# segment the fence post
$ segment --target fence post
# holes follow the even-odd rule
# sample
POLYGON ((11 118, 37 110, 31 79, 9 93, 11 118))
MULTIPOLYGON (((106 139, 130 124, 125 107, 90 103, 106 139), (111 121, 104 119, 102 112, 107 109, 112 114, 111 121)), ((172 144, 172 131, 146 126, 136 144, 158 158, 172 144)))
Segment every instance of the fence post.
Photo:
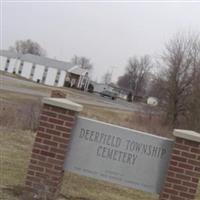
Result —
POLYGON ((39 121, 39 125, 35 139, 32 151, 30 162, 28 168, 25 185, 27 189, 31 190, 34 194, 35 198, 42 199, 54 200, 58 197, 60 190, 64 173, 63 167, 64 163, 65 157, 70 139, 71 131, 74 124, 76 120, 76 115, 82 110, 82 106, 63 98, 43 98, 43 105, 39 121))
POLYGON ((175 129, 173 134, 175 137, 175 143, 173 148, 168 170, 166 177, 164 186, 160 195, 160 200, 195 200, 195 195, 197 191, 198 184, 200 177, 200 134, 193 131, 175 129))

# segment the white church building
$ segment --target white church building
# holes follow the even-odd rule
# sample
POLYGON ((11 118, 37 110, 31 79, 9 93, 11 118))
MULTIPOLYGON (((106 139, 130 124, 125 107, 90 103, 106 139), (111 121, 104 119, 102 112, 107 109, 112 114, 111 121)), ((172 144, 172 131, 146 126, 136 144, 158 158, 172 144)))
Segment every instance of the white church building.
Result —
POLYGON ((60 61, 41 56, 38 56, 30 54, 22 54, 4 50, 0 50, 0 70, 3 71, 21 76, 36 82, 45 84, 51 86, 64 87, 66 81, 70 81, 72 86, 81 89, 87 89, 89 83, 88 70, 80 68, 79 66, 74 66, 69 62, 60 61))

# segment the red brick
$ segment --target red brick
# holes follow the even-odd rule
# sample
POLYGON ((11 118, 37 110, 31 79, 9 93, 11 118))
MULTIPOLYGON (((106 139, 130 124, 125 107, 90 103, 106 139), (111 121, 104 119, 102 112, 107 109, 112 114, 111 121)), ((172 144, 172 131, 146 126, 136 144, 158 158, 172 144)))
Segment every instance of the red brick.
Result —
POLYGON ((179 163, 173 160, 171 160, 170 163, 171 166, 177 166, 178 164, 179 163))
POLYGON ((47 128, 54 128, 54 125, 52 123, 44 122, 40 122, 39 126, 47 128))
POLYGON ((187 161, 186 158, 180 156, 172 155, 171 159, 175 161, 186 162, 187 161))
POLYGON ((188 199, 194 199, 195 196, 193 194, 189 194, 184 192, 182 192, 181 191, 180 196, 188 199))
POLYGON ((32 155, 32 159, 33 158, 37 160, 45 161, 46 159, 46 157, 42 155, 36 154, 33 153, 32 155))
POLYGON ((41 153, 41 155, 43 155, 54 158, 55 157, 55 153, 50 152, 42 150, 41 153))
POLYGON ((52 168, 53 165, 47 162, 43 162, 39 161, 38 164, 38 165, 43 167, 52 168))
POLYGON ((57 113, 66 114, 67 112, 67 110, 59 107, 53 106, 51 107, 51 111, 53 111, 57 113))
POLYGON ((196 155, 192 153, 184 152, 183 152, 180 154, 184 157, 192 159, 196 157, 196 155))
POLYGON ((73 116, 67 115, 63 115, 59 114, 58 118, 63 120, 71 122, 75 120, 75 117, 73 116))
POLYGON ((165 193, 176 195, 179 193, 176 191, 177 190, 165 188, 164 192, 165 190, 165 193))
POLYGON ((176 184, 180 184, 181 182, 181 180, 174 178, 167 177, 166 180, 170 183, 176 184))
POLYGON ((197 188, 198 185, 195 183, 183 181, 182 184, 185 186, 192 188, 197 188))
POLYGON ((65 138, 59 137, 54 136, 53 139, 55 141, 61 143, 67 144, 69 141, 70 140, 65 138))
POLYGON ((63 170, 63 167, 55 165, 54 168, 55 170, 59 170, 59 171, 63 170))
POLYGON ((39 154, 40 153, 40 149, 33 148, 32 151, 34 153, 39 154))
POLYGON ((63 132, 67 132, 71 131, 71 128, 67 128, 62 126, 56 126, 56 130, 63 131, 63 132))
POLYGON ((50 169, 46 169, 46 173, 49 174, 53 174, 54 176, 58 176, 58 178, 61 174, 61 173, 55 170, 50 169))
POLYGON ((44 150, 48 150, 49 148, 49 146, 44 144, 38 143, 36 143, 38 142, 34 143, 34 148, 36 148, 44 150))
POLYGON ((181 153, 181 151, 176 149, 175 150, 174 148, 172 153, 175 155, 180 155, 181 153))
POLYGON ((44 168, 39 166, 30 164, 29 167, 31 169, 37 171, 43 171, 44 169, 44 168))
POLYGON ((189 150, 189 146, 178 144, 176 142, 174 148, 179 150, 183 150, 188 151, 189 150))
POLYGON ((194 183, 198 183, 199 179, 197 178, 192 178, 192 182, 194 183))
POLYGON ((53 158, 48 158, 48 160, 46 160, 50 163, 57 165, 63 165, 64 164, 64 160, 60 160, 53 158))
POLYGON ((184 139, 180 138, 177 137, 175 141, 175 142, 180 144, 184 144, 184 139))
POLYGON ((171 196, 170 200, 186 200, 184 199, 186 198, 182 197, 171 195, 171 196))
POLYGON ((48 175, 43 172, 44 173, 36 172, 36 176, 38 177, 45 178, 45 179, 49 177, 48 175))
POLYGON ((56 159, 63 160, 65 159, 65 155, 58 155, 60 154, 56 155, 56 159))
POLYGON ((35 164, 37 163, 37 160, 32 159, 31 158, 30 163, 35 164))
POLYGON ((193 177, 199 177, 199 174, 198 173, 194 171, 187 170, 186 169, 185 174, 193 177))
POLYGON ((172 171, 168 171, 167 174, 167 176, 171 177, 175 177, 176 173, 172 171))
POLYGON ((174 172, 184 173, 184 169, 178 167, 170 166, 169 165, 169 170, 170 170, 174 172))
POLYGON ((34 176, 35 174, 35 172, 31 170, 28 170, 27 174, 30 175, 34 176))
POLYGON ((42 114, 50 117, 55 117, 53 118, 57 117, 57 113, 49 111, 44 110, 43 109, 42 114))
POLYGON ((59 119, 53 118, 49 118, 49 120, 48 121, 55 124, 62 125, 64 124, 64 121, 59 119))
POLYGON ((70 122, 67 121, 67 123, 66 121, 64 125, 67 127, 71 127, 69 128, 73 127, 74 123, 70 122))
POLYGON ((176 190, 181 191, 187 191, 187 187, 180 185, 175 185, 172 187, 176 190))
POLYGON ((195 153, 200 154, 200 149, 195 148, 191 148, 191 152, 195 153))
POLYGON ((36 136, 37 137, 49 139, 51 139, 51 135, 41 132, 38 132, 36 136))
POLYGON ((184 144, 192 147, 198 147, 199 145, 199 143, 194 141, 186 140, 185 139, 184 144))
POLYGON ((60 136, 61 134, 61 132, 54 130, 50 129, 46 129, 46 132, 50 134, 60 136))
POLYGON ((183 180, 187 180, 188 181, 192 179, 190 178, 192 177, 181 174, 176 174, 176 178, 183 180))
POLYGON ((196 194, 197 189, 189 189, 189 191, 188 192, 192 194, 196 194))
POLYGON ((48 140, 44 140, 43 142, 44 144, 56 147, 57 145, 57 143, 53 141, 48 140))
POLYGON ((200 161, 192 160, 188 160, 188 164, 189 163, 195 166, 200 166, 200 161))
POLYGON ((195 171, 197 172, 200 172, 200 167, 195 167, 195 171))
POLYGON ((66 152, 67 151, 62 149, 56 148, 51 148, 50 151, 54 153, 65 154, 66 152))
POLYGON ((179 163, 179 167, 186 169, 192 170, 194 168, 193 165, 191 165, 184 163, 179 163))
POLYGON ((35 140, 35 142, 41 143, 42 142, 42 138, 36 137, 35 140))
POLYGON ((40 115, 40 121, 44 121, 44 122, 48 120, 48 117, 44 115, 40 115))

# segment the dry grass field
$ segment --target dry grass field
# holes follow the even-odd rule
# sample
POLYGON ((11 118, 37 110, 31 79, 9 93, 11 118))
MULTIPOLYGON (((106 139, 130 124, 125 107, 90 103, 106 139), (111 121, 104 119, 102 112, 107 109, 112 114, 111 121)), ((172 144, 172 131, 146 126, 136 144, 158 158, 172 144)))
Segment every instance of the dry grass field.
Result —
MULTIPOLYGON (((34 130, 37 125, 38 115, 39 117, 40 103, 41 99, 27 95, 20 95, 16 93, 1 92, 0 97, 0 167, 0 200, 32 200, 22 195, 24 181, 32 147, 34 140, 35 134, 34 130)), ((154 200, 158 199, 158 196, 143 192, 96 180, 69 173, 66 172, 62 189, 62 194, 59 200, 138 200, 154 200)), ((163 125, 160 117, 150 116, 145 116, 138 113, 123 112, 118 110, 106 109, 85 105, 81 115, 95 119, 136 129, 170 137, 171 135, 167 127, 163 125)), ((199 191, 195 200, 200 199, 200 189, 199 191)))

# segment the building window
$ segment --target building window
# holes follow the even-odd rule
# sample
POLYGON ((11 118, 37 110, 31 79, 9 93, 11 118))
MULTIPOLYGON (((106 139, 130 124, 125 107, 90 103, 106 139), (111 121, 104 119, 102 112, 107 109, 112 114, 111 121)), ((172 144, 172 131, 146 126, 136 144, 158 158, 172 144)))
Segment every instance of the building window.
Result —
POLYGON ((58 80, 55 80, 55 83, 58 83, 58 80))
POLYGON ((10 60, 8 58, 7 60, 7 64, 9 64, 10 60))
POLYGON ((18 73, 21 74, 22 71, 20 69, 18 73))
POLYGON ((8 68, 6 66, 5 71, 8 71, 8 68))

